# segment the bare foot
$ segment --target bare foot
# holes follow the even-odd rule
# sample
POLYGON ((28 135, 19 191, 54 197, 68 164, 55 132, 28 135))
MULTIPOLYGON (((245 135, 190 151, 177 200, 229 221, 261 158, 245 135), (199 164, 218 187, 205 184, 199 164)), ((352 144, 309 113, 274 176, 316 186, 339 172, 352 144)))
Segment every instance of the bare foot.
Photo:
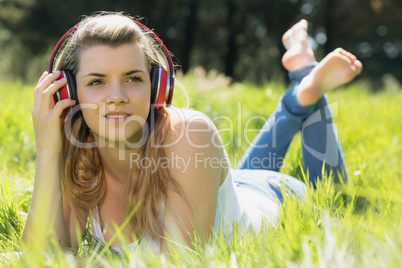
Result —
POLYGON ((313 51, 308 41, 308 33, 307 35, 308 22, 305 20, 301 20, 285 33, 282 38, 282 42, 287 51, 284 55, 282 59, 282 63, 285 69, 289 71, 294 71, 299 69, 311 63, 316 62, 315 56, 313 51))
POLYGON ((328 54, 310 73, 310 74, 305 77, 298 86, 296 94, 299 104, 306 106, 311 105, 317 102, 325 92, 330 91, 342 85, 351 81, 355 77, 361 73, 362 69, 362 63, 352 54, 340 48, 339 48, 328 54))

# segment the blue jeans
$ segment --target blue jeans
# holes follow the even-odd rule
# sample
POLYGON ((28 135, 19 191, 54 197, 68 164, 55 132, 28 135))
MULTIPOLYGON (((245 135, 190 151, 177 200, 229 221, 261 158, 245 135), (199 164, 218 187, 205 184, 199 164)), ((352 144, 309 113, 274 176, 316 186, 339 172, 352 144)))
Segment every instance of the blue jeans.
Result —
POLYGON ((342 150, 335 131, 332 119, 332 113, 328 103, 326 94, 322 97, 314 104, 310 106, 301 106, 296 99, 296 88, 303 78, 310 73, 317 63, 315 63, 293 72, 289 72, 289 77, 293 84, 291 88, 281 97, 276 108, 257 135, 250 146, 242 157, 238 167, 240 169, 262 169, 278 171, 282 165, 286 153, 294 135, 301 130, 301 144, 304 166, 309 181, 315 188, 317 179, 323 178, 321 176, 332 174, 335 180, 339 180, 339 176, 346 182, 346 166, 342 150))

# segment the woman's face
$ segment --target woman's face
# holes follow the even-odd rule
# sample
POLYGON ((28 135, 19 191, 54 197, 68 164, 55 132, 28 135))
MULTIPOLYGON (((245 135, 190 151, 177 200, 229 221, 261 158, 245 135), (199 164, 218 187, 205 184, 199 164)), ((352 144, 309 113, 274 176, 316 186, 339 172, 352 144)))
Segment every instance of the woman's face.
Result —
POLYGON ((150 104, 151 86, 149 68, 146 58, 139 44, 126 44, 117 47, 101 46, 96 46, 83 50, 80 55, 78 70, 76 77, 78 98, 82 111, 84 119, 87 124, 99 141, 114 142, 129 142, 132 146, 142 138, 142 128, 149 114, 150 104))

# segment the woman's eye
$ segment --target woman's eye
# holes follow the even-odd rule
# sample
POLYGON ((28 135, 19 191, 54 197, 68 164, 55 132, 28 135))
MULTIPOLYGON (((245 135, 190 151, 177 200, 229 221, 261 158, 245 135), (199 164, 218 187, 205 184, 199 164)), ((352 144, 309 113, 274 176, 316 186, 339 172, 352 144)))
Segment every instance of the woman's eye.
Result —
POLYGON ((127 81, 130 82, 142 82, 143 81, 141 77, 137 76, 131 76, 133 77, 129 77, 127 81))
POLYGON ((94 86, 101 85, 103 82, 101 80, 95 79, 97 80, 93 80, 87 84, 89 85, 87 86, 94 86))

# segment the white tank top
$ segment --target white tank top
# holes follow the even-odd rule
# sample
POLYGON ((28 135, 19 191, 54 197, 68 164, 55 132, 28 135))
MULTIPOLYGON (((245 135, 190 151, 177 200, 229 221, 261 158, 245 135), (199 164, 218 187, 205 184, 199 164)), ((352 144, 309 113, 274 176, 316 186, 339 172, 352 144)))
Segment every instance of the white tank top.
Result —
MULTIPOLYGON (((144 237, 139 240, 135 241, 132 243, 126 246, 115 247, 111 246, 110 248, 117 253, 122 254, 125 249, 126 248, 131 251, 138 249, 144 253, 148 251, 155 253, 159 252, 160 248, 160 239, 151 239, 148 237, 144 237)), ((96 215, 90 213, 91 227, 91 235, 99 241, 104 245, 107 245, 104 237, 104 230, 102 231, 101 225, 99 221, 100 217, 99 216, 99 208, 96 204, 95 211, 96 215)), ((160 228, 162 227, 162 223, 160 220, 160 228)))

